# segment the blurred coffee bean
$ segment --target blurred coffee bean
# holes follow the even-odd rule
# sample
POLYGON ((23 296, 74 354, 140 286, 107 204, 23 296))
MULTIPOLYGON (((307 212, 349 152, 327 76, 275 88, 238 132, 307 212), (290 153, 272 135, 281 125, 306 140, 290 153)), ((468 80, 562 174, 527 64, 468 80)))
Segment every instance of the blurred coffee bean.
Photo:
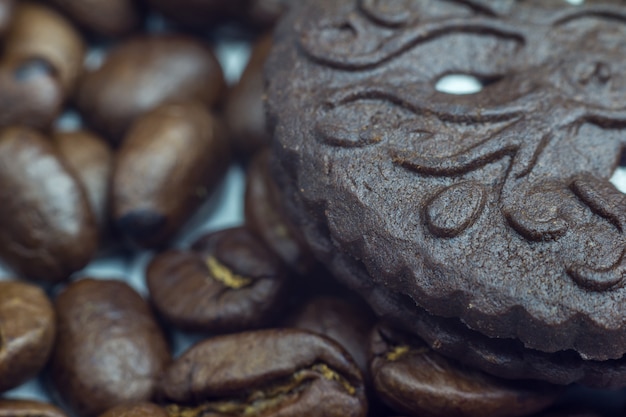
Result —
MULTIPOLYGON (((606 412, 602 412, 586 407, 573 407, 570 405, 566 404, 564 405, 556 406, 542 412, 532 415, 532 417, 609 417, 626 417, 626 413, 606 412)), ((601 407, 606 404, 599 403, 596 405, 601 407)))
MULTIPOLYGON (((7 31, 0 61, 0 126, 22 125, 40 129, 47 129, 60 113, 67 97, 74 89, 77 79, 82 72, 85 49, 85 45, 79 34, 65 18, 57 12, 43 5, 24 1, 17 3, 7 31)), ((3 20, 7 15, 8 2, 0 0, 0 28, 3 20)))
POLYGON ((368 365, 368 348, 370 335, 375 319, 373 312, 364 304, 347 297, 331 296, 319 296, 309 300, 284 323, 288 326, 308 330, 329 337, 337 342, 348 351, 359 367, 362 373, 366 376, 368 365))
POLYGON ((290 268, 301 274, 305 274, 313 269, 315 262, 312 253, 295 227, 290 223, 281 206, 279 193, 269 174, 269 154, 266 150, 254 157, 248 169, 245 196, 245 224, 264 241, 290 268))
POLYGON ((147 303, 131 287, 120 281, 84 279, 70 284, 56 299, 55 304, 58 320, 57 339, 49 373, 52 387, 72 412, 81 417, 93 417, 123 402, 149 400, 153 393, 157 378, 170 362, 170 354, 166 341, 147 303))
POLYGON ((206 198, 210 196, 216 184, 222 177, 229 163, 229 149, 221 127, 218 122, 201 104, 194 102, 165 104, 142 116, 133 124, 117 154, 112 183, 112 214, 119 231, 135 243, 145 247, 157 247, 165 244, 180 228, 206 198))
POLYGON ((53 122, 62 111, 65 95, 63 88, 55 74, 55 70, 45 61, 38 58, 21 60, 0 60, 0 127, 4 127, 17 125, 26 126, 42 130, 48 129, 53 122))
POLYGON ((249 0, 146 0, 149 6, 153 8, 167 18, 181 25, 193 28, 205 30, 208 27, 225 22, 241 14, 249 0))
POLYGON ((155 404, 147 402, 140 402, 136 403, 129 403, 116 406, 102 414, 98 417, 168 417, 168 415, 163 408, 155 404))
POLYGON ((0 399, 0 417, 67 417, 65 413, 58 408, 50 404, 31 400, 5 399, 0 399))
POLYGON ((225 115, 233 148, 237 153, 248 156, 253 154, 270 144, 271 136, 267 129, 263 99, 264 91, 263 66, 272 45, 272 35, 266 35, 257 42, 252 51, 250 59, 238 83, 229 93, 225 107, 225 115))
POLYGON ((0 257, 21 276, 38 281, 57 282, 66 279, 74 272, 84 267, 97 251, 98 235, 96 223, 84 190, 71 170, 62 159, 50 140, 33 130, 26 128, 13 127, 0 129, 0 257))
POLYGON ((372 333, 370 373, 376 392, 393 410, 417 417, 442 417, 457 416, 472 417, 525 416, 540 411, 555 402, 562 388, 535 381, 513 381, 500 379, 472 369, 438 354, 430 349, 424 342, 413 336, 409 336, 379 324, 372 333))
POLYGON ((250 0, 248 5, 246 14, 247 22, 254 27, 265 29, 273 27, 287 10, 291 0, 250 0))
POLYGON ((0 37, 4 35, 9 26, 14 9, 15 4, 14 0, 0 0, 0 37))
POLYGON ((59 82, 66 97, 72 93, 79 76, 82 72, 86 45, 78 32, 66 18, 54 10, 41 4, 21 0, 17 5, 9 30, 6 36, 3 52, 3 61, 14 62, 25 62, 35 60, 41 60, 52 69, 50 71, 59 82))
MULTIPOLYGON (((51 302, 43 291, 38 286, 16 281, 0 281, 0 393, 17 386, 37 375, 47 362, 54 343, 55 329, 55 315, 51 302)), ((11 410, 22 409, 16 404, 10 405, 0 400, 0 416, 11 410)))
POLYGON ((78 89, 77 104, 82 114, 93 127, 115 143, 119 143, 134 120, 139 116, 165 102, 176 101, 196 100, 203 103, 208 107, 215 106, 225 93, 225 81, 221 67, 211 50, 198 40, 188 37, 176 35, 144 35, 118 44, 111 50, 100 68, 86 73, 78 89))
POLYGON ((159 384, 160 399, 167 404, 170 417, 180 417, 201 415, 205 417, 223 417, 237 415, 252 415, 262 417, 278 416, 337 417, 366 416, 367 406, 361 374, 352 360, 339 345, 329 339, 305 331, 292 329, 274 329, 241 333, 211 338, 192 347, 168 368, 159 384))
POLYGON ((138 27, 142 21, 142 17, 135 0, 50 0, 55 4, 64 12, 78 23, 82 27, 95 34, 107 37, 116 37, 128 34, 138 27))
POLYGON ((80 183, 84 188, 91 208, 102 233, 105 233, 108 218, 109 188, 113 162, 113 153, 108 143, 97 135, 85 130, 68 132, 56 132, 53 136, 53 142, 62 158, 74 172, 80 183))
POLYGON ((562 410, 552 410, 537 414, 532 417, 603 417, 603 414, 595 412, 591 410, 571 409, 566 409, 562 410))
POLYGON ((147 284, 153 304, 161 315, 176 327, 184 330, 220 333, 231 332, 260 327, 269 323, 284 304, 286 296, 287 273, 280 260, 266 248, 262 242, 242 226, 208 234, 199 239, 189 251, 171 250, 156 256, 148 266, 146 274, 147 284))

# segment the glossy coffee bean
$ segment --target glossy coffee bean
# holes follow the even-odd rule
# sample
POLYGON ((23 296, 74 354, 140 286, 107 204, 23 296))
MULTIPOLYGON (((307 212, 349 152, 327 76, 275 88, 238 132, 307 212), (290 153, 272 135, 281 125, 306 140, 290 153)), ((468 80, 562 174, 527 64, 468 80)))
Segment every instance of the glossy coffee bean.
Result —
POLYGON ((7 30, 11 21, 12 15, 14 10, 15 2, 14 0, 0 0, 0 37, 2 37, 7 30))
POLYGON ((166 404, 171 417, 195 416, 214 417, 237 415, 251 415, 260 417, 281 416, 336 417, 366 416, 367 406, 361 375, 351 358, 334 341, 305 331, 292 329, 274 329, 241 333, 211 338, 192 347, 168 368, 159 384, 160 399, 166 404))
POLYGON ((55 307, 58 318, 58 328, 57 339, 49 373, 53 388, 72 412, 81 417, 96 416, 121 403, 132 401, 143 401, 151 398, 157 378, 169 363, 170 355, 166 341, 148 305, 131 287, 120 281, 84 279, 71 284, 56 298, 55 307))
POLYGON ((547 407, 554 402, 562 391, 562 387, 556 387, 535 381, 512 381, 500 379, 466 367, 431 350, 423 341, 380 325, 372 332, 370 374, 376 391, 381 399, 393 409, 411 416, 427 417, 470 416, 510 417, 530 415, 547 407))
MULTIPOLYGON (((38 374, 47 361, 53 346, 55 333, 55 315, 51 302, 43 291, 38 286, 16 281, 0 281, 0 393, 19 385, 38 374)), ((3 404, 0 400, 0 410, 4 409, 3 404)))
POLYGON ((160 314, 176 327, 185 330, 220 333, 231 332, 260 327, 270 322, 279 311, 286 298, 287 273, 280 260, 255 236, 245 228, 238 227, 209 234, 199 239, 189 251, 171 250, 157 255, 148 266, 146 276, 152 302, 160 314))
POLYGON ((263 66, 272 45, 271 35, 266 35, 257 42, 252 51, 250 59, 238 83, 229 93, 225 108, 225 116, 233 149, 238 153, 244 155, 251 155, 268 146, 271 140, 271 136, 266 125, 263 98, 264 91, 263 66))
POLYGON ((112 183, 112 214, 119 231, 136 244, 147 247, 163 246, 172 237, 211 193, 228 166, 229 158, 228 145, 218 121, 198 102, 165 104, 140 117, 131 128, 117 154, 112 183))
POLYGON ((591 410, 556 410, 554 411, 550 411, 538 414, 532 417, 603 417, 603 414, 595 412, 591 410))
POLYGON ((278 190, 269 175, 269 153, 265 151, 260 153, 251 161, 246 178, 245 205, 245 224, 264 241, 290 268, 301 274, 305 274, 313 269, 315 263, 312 253, 297 230, 288 219, 280 205, 280 199, 278 190))
MULTIPOLYGON (((615 417, 626 417, 626 413, 612 412, 613 413, 602 412, 586 407, 575 407, 565 404, 564 405, 553 407, 545 411, 532 415, 532 417, 608 417, 606 416, 615 417)), ((601 407, 603 405, 599 400, 597 405, 601 407)))
POLYGON ((282 16, 288 10, 291 0, 250 0, 246 12, 247 22, 254 27, 261 28, 270 28, 274 26, 282 16))
POLYGON ((73 171, 84 189, 92 211, 102 233, 105 231, 108 218, 109 188, 113 165, 113 153, 108 143, 103 139, 89 131, 81 130, 69 132, 56 132, 51 139, 62 158, 73 171))
POLYGON ((20 60, 0 60, 0 128, 17 125, 30 127, 41 130, 47 130, 61 112, 65 98, 65 93, 62 86, 56 76, 54 70, 46 61, 36 58, 20 60))
POLYGON ((87 73, 80 84, 77 96, 77 104, 86 120, 98 131, 115 143, 119 143, 133 121, 139 116, 166 102, 175 101, 197 100, 209 107, 214 106, 222 97, 225 91, 225 83, 221 67, 211 50, 198 40, 189 37, 173 35, 147 35, 133 38, 117 45, 111 51, 100 68, 87 73))
POLYGON ((365 305, 355 300, 351 300, 346 297, 332 296, 319 296, 310 299, 288 318, 285 324, 289 326, 307 330, 321 334, 334 340, 347 350, 357 364, 364 375, 368 374, 368 349, 370 334, 373 327, 375 318, 373 312, 365 305))
POLYGON ((39 281, 56 282, 66 279, 74 272, 84 267, 94 255, 97 248, 98 238, 97 226, 83 189, 70 169, 61 158, 49 139, 31 129, 15 127, 0 129, 0 257, 21 276, 39 281))
POLYGON ((93 33, 107 37, 115 37, 125 35, 138 28, 141 22, 142 18, 141 14, 134 0, 92 0, 88 1, 80 0, 50 0, 64 12, 73 19, 81 26, 93 33))
POLYGON ((86 46, 80 34, 66 18, 56 11, 41 4, 22 0, 18 5, 13 16, 9 31, 6 36, 3 52, 3 61, 14 62, 25 62, 35 60, 42 61, 51 68, 51 72, 61 85, 65 96, 71 94, 82 71, 86 46))
POLYGON ((55 406, 42 402, 30 400, 6 399, 0 399, 0 417, 67 417, 65 413, 55 406))
POLYGON ((149 6, 153 8, 167 18, 181 25, 199 29, 205 29, 210 26, 222 23, 239 15, 245 8, 248 0, 146 0, 149 6))
MULTIPOLYGON (((83 40, 67 19, 54 10, 40 4, 25 1, 18 4, 14 11, 5 37, 0 64, 0 127, 15 125, 29 126, 38 129, 47 129, 61 112, 67 96, 71 93, 82 70, 85 47, 83 40)), ((7 12, 7 3, 0 1, 0 27, 7 12)))
POLYGON ((116 406, 102 414, 98 417, 168 417, 168 415, 164 408, 152 403, 146 402, 136 402, 131 403, 127 403, 116 406))

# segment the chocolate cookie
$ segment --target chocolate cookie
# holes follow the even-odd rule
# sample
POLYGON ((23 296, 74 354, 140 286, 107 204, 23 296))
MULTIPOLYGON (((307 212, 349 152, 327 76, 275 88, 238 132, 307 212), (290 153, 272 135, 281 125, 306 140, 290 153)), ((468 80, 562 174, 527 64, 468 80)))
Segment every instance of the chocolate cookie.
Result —
POLYGON ((291 216, 301 226, 312 249, 337 275, 363 295, 381 315, 387 316, 423 337, 436 350, 503 377, 541 379, 564 384, 576 381, 599 386, 626 385, 626 302, 626 241, 624 236, 626 197, 609 182, 626 141, 626 7, 622 1, 589 1, 577 6, 561 1, 472 0, 379 2, 374 0, 302 1, 281 24, 267 68, 270 123, 274 131, 275 175, 291 216), (448 94, 435 88, 440 80, 449 74, 469 74, 482 83, 482 91, 467 95, 448 94))

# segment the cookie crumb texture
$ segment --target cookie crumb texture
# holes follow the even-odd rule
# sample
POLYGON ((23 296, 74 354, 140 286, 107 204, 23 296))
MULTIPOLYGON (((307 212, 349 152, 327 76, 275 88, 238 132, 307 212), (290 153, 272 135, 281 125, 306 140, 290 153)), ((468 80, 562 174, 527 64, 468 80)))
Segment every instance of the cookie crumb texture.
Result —
POLYGON ((626 6, 623 1, 589 1, 577 6, 562 0, 497 1, 473 0, 435 1, 322 0, 301 2, 280 25, 266 72, 269 82, 269 112, 274 134, 275 175, 292 216, 302 227, 314 251, 338 276, 363 294, 379 313, 394 318, 448 354, 505 377, 532 377, 560 383, 580 382, 601 386, 626 385, 626 311, 626 197, 608 181, 617 167, 626 139, 626 6), (483 84, 475 94, 453 95, 436 90, 437 81, 450 74, 472 75, 483 84))

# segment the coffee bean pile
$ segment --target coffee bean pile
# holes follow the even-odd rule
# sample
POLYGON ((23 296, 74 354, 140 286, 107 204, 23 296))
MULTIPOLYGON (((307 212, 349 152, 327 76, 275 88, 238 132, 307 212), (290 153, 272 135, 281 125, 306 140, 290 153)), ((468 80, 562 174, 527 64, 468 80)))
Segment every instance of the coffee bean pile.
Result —
POLYGON ((271 177, 270 133, 265 125, 262 67, 272 44, 271 29, 288 7, 288 0, 58 0, 40 1, 0 0, 0 258, 11 272, 11 278, 0 281, 0 396, 0 417, 76 417, 377 416, 596 416, 597 411, 583 411, 571 390, 530 381, 504 381, 439 356, 418 339, 405 334, 378 318, 361 300, 335 282, 315 260, 281 207, 280 193, 271 177), (190 221, 221 185, 226 171, 235 164, 245 171, 244 222, 240 225, 202 234, 189 245, 176 244, 190 221), (124 276, 94 279, 84 269, 105 253, 135 254, 147 248, 153 252, 142 274, 148 297, 142 297, 124 276), (228 85, 213 48, 215 40, 229 31, 253 44, 250 60, 238 84, 228 85), (37 376, 54 404, 13 398, 10 391, 37 376), (183 335, 196 341, 179 355, 173 350, 173 341, 183 335), (73 130, 58 121, 70 111, 79 115, 82 123, 73 130), (91 51, 106 50, 100 63, 91 51), (157 21, 167 30, 153 30, 157 21))

